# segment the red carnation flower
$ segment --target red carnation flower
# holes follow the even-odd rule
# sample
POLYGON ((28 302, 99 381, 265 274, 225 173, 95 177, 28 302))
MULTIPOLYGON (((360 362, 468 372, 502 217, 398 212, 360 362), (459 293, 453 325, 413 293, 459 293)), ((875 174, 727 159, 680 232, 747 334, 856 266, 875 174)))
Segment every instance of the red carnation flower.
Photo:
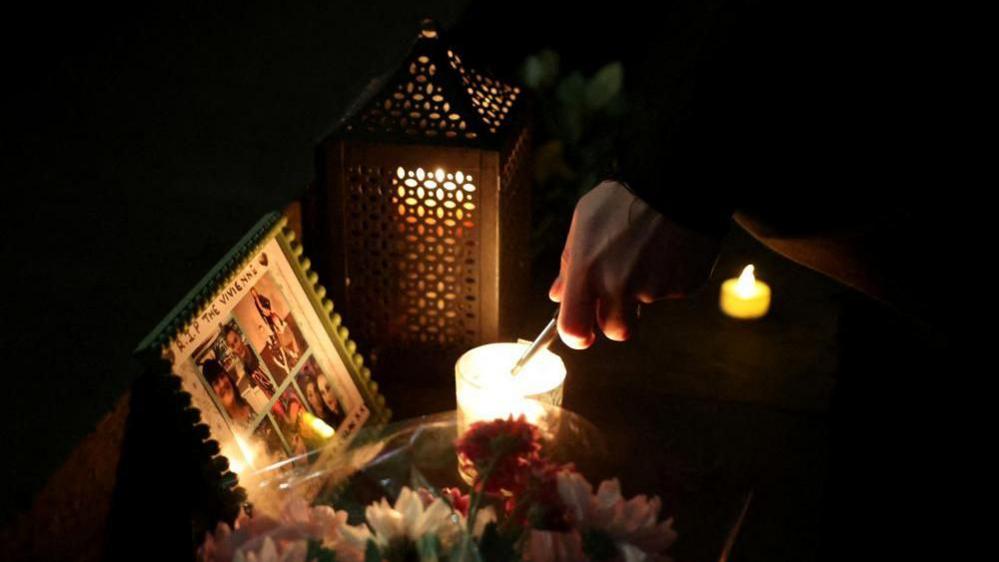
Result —
POLYGON ((563 465, 544 460, 540 460, 519 473, 515 486, 519 492, 508 499, 505 506, 507 515, 523 526, 552 531, 566 531, 570 527, 565 505, 558 492, 557 477, 559 473, 567 471, 574 472, 574 468, 571 464, 563 465))
POLYGON ((472 425, 455 445, 464 470, 476 474, 475 488, 494 494, 504 492, 514 494, 517 490, 518 476, 521 472, 540 461, 541 437, 539 429, 522 416, 517 419, 499 419, 487 422, 478 422, 472 425))
POLYGON ((470 503, 470 497, 466 494, 462 494, 458 488, 446 488, 441 488, 441 496, 446 502, 450 504, 452 508, 463 516, 467 516, 470 503))

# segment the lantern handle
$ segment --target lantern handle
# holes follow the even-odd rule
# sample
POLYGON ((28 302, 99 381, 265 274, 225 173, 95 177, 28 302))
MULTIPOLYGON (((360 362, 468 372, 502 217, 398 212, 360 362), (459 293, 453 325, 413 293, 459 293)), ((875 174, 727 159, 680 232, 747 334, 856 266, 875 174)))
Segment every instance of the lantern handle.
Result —
POLYGON ((434 39, 439 37, 439 30, 440 26, 436 20, 432 18, 426 18, 421 21, 420 26, 421 32, 420 30, 421 37, 429 39, 434 39))

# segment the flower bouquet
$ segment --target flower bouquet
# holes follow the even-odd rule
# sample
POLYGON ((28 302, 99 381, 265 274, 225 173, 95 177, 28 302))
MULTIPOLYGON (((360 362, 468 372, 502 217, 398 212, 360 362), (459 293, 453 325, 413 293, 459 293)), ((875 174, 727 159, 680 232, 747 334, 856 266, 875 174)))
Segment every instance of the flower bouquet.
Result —
POLYGON ((382 433, 378 438, 357 441, 350 449, 291 477, 258 479, 257 485, 277 491, 267 509, 246 510, 231 527, 223 523, 205 539, 198 551, 199 560, 229 561, 490 561, 641 561, 666 560, 666 551, 676 538, 671 519, 661 519, 661 500, 640 495, 625 500, 616 479, 605 480, 595 489, 567 458, 568 451, 576 458, 599 456, 599 439, 595 430, 580 418, 557 408, 546 407, 548 421, 557 416, 558 424, 521 417, 474 423, 459 436, 454 413, 421 419, 382 433), (471 484, 463 487, 459 473, 471 484))

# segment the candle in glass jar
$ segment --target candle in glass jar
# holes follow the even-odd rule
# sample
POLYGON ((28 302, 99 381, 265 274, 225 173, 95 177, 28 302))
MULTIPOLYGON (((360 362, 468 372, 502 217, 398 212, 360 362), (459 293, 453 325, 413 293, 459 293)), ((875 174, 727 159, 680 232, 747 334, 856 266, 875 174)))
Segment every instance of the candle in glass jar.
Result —
POLYGON ((754 278, 754 265, 747 265, 738 279, 728 279, 722 284, 720 298, 720 308, 728 316, 739 319, 755 319, 764 316, 768 311, 771 298, 771 290, 767 284, 754 278))
POLYGON ((467 427, 470 423, 523 415, 531 422, 535 422, 544 413, 538 403, 560 406, 562 401, 563 387, 566 371, 564 364, 560 358, 549 350, 543 350, 515 376, 510 375, 510 370, 528 347, 527 343, 495 343, 474 348, 463 354, 455 365, 456 397, 460 426, 467 427))

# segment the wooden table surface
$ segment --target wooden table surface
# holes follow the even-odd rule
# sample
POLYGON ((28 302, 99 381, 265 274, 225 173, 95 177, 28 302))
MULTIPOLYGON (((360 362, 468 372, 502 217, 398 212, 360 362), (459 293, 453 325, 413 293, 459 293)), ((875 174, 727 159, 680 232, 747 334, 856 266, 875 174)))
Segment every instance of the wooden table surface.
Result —
MULTIPOLYGON (((569 368, 563 405, 593 422, 606 436, 626 495, 645 493, 661 495, 681 537, 673 549, 674 558, 681 561, 714 560, 746 493, 753 491, 754 499, 732 560, 813 559, 828 452, 827 410, 836 370, 835 331, 841 289, 764 251, 741 237, 727 245, 711 285, 692 300, 655 305, 644 311, 641 329, 631 343, 623 345, 602 341, 585 353, 556 347, 569 368), (771 315, 757 323, 741 323, 723 317, 717 310, 717 287, 723 278, 734 275, 749 256, 774 289, 775 299, 771 315)), ((125 395, 53 475, 30 509, 3 531, 4 559, 54 559, 99 560, 103 551, 106 521, 129 406, 125 395)), ((397 420, 454 408, 452 371, 444 364, 375 373, 397 420)), ((525 335, 543 325, 551 305, 539 298, 524 325, 525 335)))

